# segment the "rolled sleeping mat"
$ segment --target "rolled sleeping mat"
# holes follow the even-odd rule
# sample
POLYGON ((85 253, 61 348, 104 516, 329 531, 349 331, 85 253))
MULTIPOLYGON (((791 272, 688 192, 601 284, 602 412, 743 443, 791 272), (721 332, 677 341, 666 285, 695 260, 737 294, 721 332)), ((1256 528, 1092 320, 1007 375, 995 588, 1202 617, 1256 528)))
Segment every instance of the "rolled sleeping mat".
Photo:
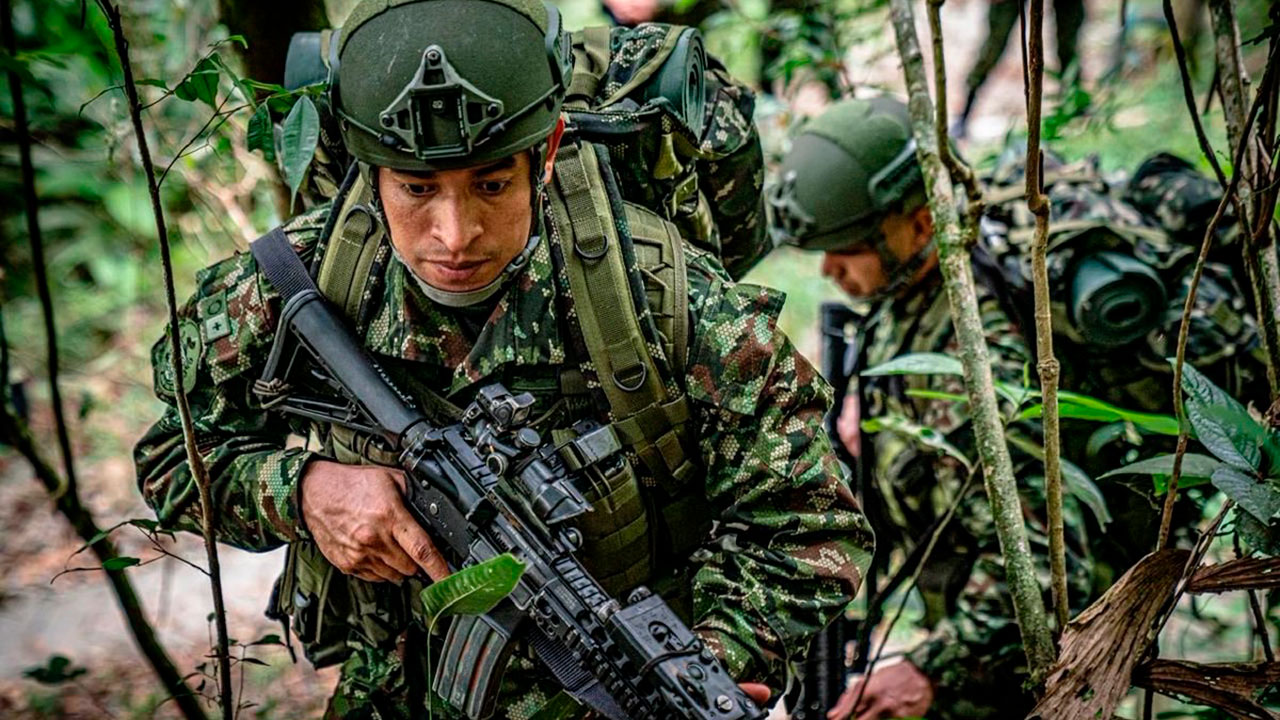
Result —
POLYGON ((1088 256, 1078 263, 1070 280, 1070 319, 1074 327, 1088 342, 1104 346, 1119 346, 1137 339, 1153 329, 1163 316, 1167 300, 1167 291, 1157 272, 1147 264, 1130 256, 1115 252, 1099 252, 1088 256))

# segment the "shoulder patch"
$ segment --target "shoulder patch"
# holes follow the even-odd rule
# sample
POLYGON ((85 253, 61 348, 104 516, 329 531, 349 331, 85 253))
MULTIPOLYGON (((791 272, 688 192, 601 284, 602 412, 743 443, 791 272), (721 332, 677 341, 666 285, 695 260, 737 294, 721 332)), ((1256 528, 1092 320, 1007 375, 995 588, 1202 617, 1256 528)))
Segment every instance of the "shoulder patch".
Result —
MULTIPOLYGON (((179 322, 178 331, 184 392, 189 393, 195 388, 197 370, 204 348, 199 327, 194 320, 184 319, 179 322)), ((155 388, 158 395, 167 398, 177 397, 176 382, 172 360, 172 346, 167 332, 155 348, 153 363, 155 370, 155 388)))

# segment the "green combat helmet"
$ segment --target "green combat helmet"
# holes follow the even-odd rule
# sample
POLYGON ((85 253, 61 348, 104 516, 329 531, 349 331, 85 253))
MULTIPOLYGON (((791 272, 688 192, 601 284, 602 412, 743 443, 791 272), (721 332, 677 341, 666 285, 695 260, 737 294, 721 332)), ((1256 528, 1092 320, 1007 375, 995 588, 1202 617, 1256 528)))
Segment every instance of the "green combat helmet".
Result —
POLYGON ((572 60, 567 34, 563 33, 557 11, 537 0, 365 0, 353 10, 342 30, 330 92, 345 143, 353 156, 367 164, 409 171, 433 171, 477 165, 540 146, 556 126, 572 60))
POLYGON ((932 241, 911 258, 902 261, 889 251, 879 225, 889 212, 909 212, 925 204, 923 176, 919 168, 906 105, 888 96, 868 99, 846 100, 833 106, 803 127, 781 165, 778 182, 768 190, 768 204, 771 210, 770 232, 775 245, 784 243, 815 251, 847 251, 869 247, 878 253, 890 284, 878 294, 889 295, 904 287, 933 249, 932 241))

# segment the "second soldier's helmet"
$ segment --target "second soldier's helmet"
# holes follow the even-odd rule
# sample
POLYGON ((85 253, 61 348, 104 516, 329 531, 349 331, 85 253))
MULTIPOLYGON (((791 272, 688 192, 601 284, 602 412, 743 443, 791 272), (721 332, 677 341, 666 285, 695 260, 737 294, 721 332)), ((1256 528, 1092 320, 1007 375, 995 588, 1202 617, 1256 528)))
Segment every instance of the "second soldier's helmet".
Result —
POLYGON ((339 37, 331 93, 343 140, 353 157, 367 164, 411 171, 432 171, 483 164, 538 146, 555 129, 572 64, 571 46, 555 8, 536 0, 363 0, 350 14, 339 37))
POLYGON ((880 243, 879 221, 891 211, 910 211, 925 202, 923 177, 919 167, 906 105, 890 96, 841 101, 801 128, 780 168, 779 179, 768 191, 771 233, 775 244, 787 243, 811 250, 843 250, 880 243))

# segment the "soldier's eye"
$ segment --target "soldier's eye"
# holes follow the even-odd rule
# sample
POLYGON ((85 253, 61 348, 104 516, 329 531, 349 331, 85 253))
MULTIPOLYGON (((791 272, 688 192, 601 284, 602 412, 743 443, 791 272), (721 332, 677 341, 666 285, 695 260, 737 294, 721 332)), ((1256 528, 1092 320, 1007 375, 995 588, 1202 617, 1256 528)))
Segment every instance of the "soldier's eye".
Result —
POLYGON ((480 192, 490 195, 497 195, 504 191, 509 185, 511 181, 505 180, 486 180, 480 182, 478 185, 480 192))
POLYGON ((407 194, 416 197, 420 197, 428 194, 429 190, 428 186, 421 184, 407 183, 402 185, 402 187, 407 194))

